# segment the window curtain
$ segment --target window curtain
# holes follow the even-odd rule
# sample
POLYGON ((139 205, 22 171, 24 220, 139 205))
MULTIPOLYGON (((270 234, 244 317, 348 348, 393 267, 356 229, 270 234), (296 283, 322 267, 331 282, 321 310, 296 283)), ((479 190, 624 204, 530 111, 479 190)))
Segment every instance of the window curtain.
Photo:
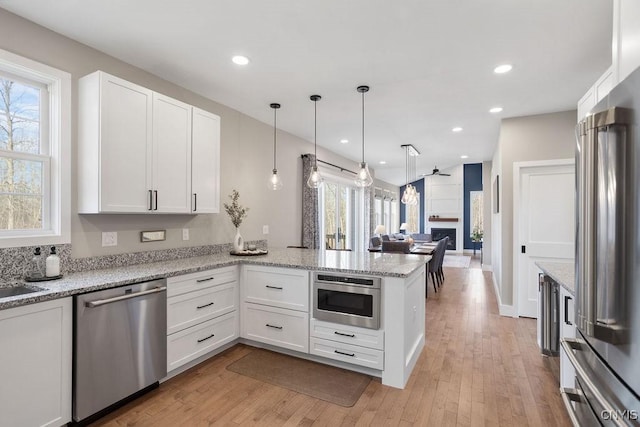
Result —
POLYGON ((320 248, 319 222, 318 189, 309 188, 306 182, 310 174, 315 163, 315 155, 311 154, 302 154, 302 160, 303 166, 302 171, 302 245, 311 248, 316 249, 320 248))

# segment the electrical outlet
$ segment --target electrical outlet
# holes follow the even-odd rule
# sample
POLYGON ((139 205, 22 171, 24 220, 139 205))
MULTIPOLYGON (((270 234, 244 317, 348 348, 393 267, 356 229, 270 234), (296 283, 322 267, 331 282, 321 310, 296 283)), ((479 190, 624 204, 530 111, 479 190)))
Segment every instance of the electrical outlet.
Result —
POLYGON ((184 241, 188 241, 189 239, 189 229, 187 228, 183 228, 182 231, 182 240, 184 241))
POLYGON ((265 235, 269 234, 269 226, 267 225, 263 225, 263 229, 262 231, 264 235, 265 235))
POLYGON ((105 247, 117 246, 117 232, 102 232, 102 246, 105 247))

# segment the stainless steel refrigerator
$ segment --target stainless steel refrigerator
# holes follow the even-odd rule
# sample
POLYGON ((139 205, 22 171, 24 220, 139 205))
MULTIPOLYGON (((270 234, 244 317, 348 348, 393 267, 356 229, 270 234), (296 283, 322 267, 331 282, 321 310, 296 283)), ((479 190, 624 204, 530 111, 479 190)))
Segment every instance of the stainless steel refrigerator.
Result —
POLYGON ((591 110, 591 114, 578 125, 576 160, 576 323, 578 330, 575 339, 563 340, 562 345, 576 371, 576 388, 562 390, 564 400, 574 425, 640 425, 640 155, 640 70, 636 70, 591 110))

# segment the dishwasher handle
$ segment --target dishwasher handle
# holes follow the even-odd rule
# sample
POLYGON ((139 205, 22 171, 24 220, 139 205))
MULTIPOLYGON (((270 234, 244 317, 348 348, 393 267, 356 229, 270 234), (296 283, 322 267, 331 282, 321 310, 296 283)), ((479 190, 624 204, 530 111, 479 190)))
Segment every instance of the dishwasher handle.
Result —
POLYGON ((112 303, 139 297, 141 296, 153 294, 162 292, 167 290, 166 286, 162 286, 147 290, 115 297, 105 299, 90 301, 85 302, 85 307, 89 308, 93 308, 112 303))

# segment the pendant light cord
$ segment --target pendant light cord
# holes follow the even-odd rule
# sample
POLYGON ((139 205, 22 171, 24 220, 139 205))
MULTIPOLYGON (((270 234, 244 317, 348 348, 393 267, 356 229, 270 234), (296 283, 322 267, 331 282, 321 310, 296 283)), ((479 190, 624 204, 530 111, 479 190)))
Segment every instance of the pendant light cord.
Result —
POLYGON ((365 160, 365 98, 365 93, 366 92, 362 91, 362 141, 362 161, 364 164, 365 160))
POLYGON ((317 167, 317 100, 314 100, 314 159, 315 157, 314 162, 316 169, 317 167))
POLYGON ((273 169, 276 170, 276 150, 277 148, 276 143, 276 139, 277 119, 277 108, 274 108, 274 165, 273 169))

